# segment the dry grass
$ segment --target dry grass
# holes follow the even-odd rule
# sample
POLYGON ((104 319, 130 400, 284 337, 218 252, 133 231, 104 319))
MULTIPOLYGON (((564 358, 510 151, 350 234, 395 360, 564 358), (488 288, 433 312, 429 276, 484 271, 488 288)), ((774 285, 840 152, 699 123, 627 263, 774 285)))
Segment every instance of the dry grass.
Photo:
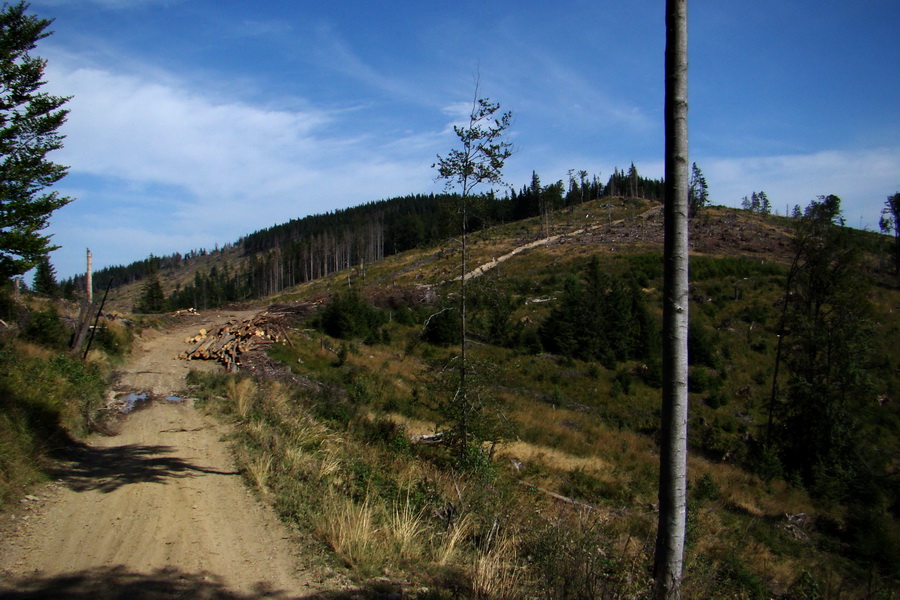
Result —
POLYGON ((403 561, 422 555, 422 538, 426 531, 424 515, 424 509, 417 510, 411 505, 408 492, 404 503, 397 502, 390 513, 387 524, 387 531, 394 544, 397 553, 403 561))
POLYGON ((268 485, 272 473, 273 457, 269 455, 258 455, 248 461, 246 466, 250 479, 258 490, 265 495, 269 492, 268 485))
POLYGON ((318 457, 317 470, 317 477, 321 480, 326 480, 339 473, 342 465, 342 461, 340 452, 333 448, 328 448, 318 457))
POLYGON ((477 599, 504 600, 514 600, 522 597, 522 585, 524 581, 524 568, 518 565, 517 539, 504 536, 493 544, 491 548, 481 552, 475 557, 472 576, 473 597, 477 599))
POLYGON ((689 461, 689 475, 692 481, 708 473, 720 491, 722 502, 735 508, 752 517, 779 516, 788 513, 794 514, 801 513, 814 514, 818 512, 808 494, 799 489, 790 487, 784 480, 774 480, 767 483, 757 476, 730 464, 709 461, 697 456, 690 456, 689 461))
POLYGON ((379 544, 378 531, 375 525, 375 512, 368 495, 363 503, 356 503, 352 499, 330 492, 323 498, 321 519, 318 524, 318 532, 341 558, 350 566, 359 568, 373 563, 377 555, 376 548, 379 544))
POLYGON ((447 531, 440 535, 432 538, 433 542, 437 542, 434 549, 435 560, 439 565, 444 566, 456 562, 461 554, 462 550, 462 546, 464 542, 473 530, 473 520, 470 514, 465 514, 447 531))
POLYGON ((252 411, 255 401, 256 385, 252 379, 248 378, 230 378, 226 384, 226 393, 229 399, 233 404, 236 413, 240 419, 246 420, 252 411))
POLYGON ((499 459, 516 460, 526 463, 537 463, 554 470, 569 471, 580 468, 592 472, 601 472, 608 471, 610 467, 609 462, 597 456, 588 456, 584 457, 576 456, 557 449, 521 441, 504 444, 498 455, 499 459))

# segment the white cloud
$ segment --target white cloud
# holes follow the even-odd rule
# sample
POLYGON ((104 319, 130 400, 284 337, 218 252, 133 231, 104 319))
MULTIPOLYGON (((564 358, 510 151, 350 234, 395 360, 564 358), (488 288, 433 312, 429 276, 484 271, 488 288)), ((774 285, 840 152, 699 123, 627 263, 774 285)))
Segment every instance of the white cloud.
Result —
POLYGON ((742 198, 756 191, 765 191, 778 211, 783 214, 786 207, 798 204, 803 207, 820 195, 834 194, 842 198, 842 208, 849 226, 877 229, 878 218, 886 197, 900 190, 900 146, 858 150, 830 150, 807 154, 727 158, 698 159, 698 163, 709 183, 712 203, 738 206, 742 198))
MULTIPOLYGON (((311 107, 294 110, 273 109, 226 98, 215 98, 159 74, 117 73, 97 68, 65 69, 70 61, 56 60, 48 77, 54 93, 72 94, 64 149, 52 158, 71 167, 68 180, 81 189, 70 193, 78 198, 72 209, 55 214, 51 231, 58 234, 54 241, 65 246, 74 244, 77 259, 101 231, 119 231, 102 237, 109 248, 119 247, 111 257, 97 256, 98 264, 125 264, 152 253, 161 254, 210 246, 210 239, 223 244, 255 230, 295 218, 392 196, 420 191, 431 184, 430 162, 435 154, 427 148, 441 139, 433 132, 406 132, 385 140, 341 131, 340 113, 311 107), (76 217, 92 224, 85 229, 72 222, 76 217)), ((64 275, 73 273, 63 266, 58 269, 64 275)))

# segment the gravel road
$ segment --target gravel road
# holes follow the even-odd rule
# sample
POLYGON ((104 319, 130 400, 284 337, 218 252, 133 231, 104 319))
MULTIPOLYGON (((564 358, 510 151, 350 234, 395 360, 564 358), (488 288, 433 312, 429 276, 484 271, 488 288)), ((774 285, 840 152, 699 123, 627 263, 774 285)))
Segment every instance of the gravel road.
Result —
MULTIPOLYGON (((56 469, 53 482, 28 495, 0 529, 0 598, 132 599, 181 598, 292 598, 345 597, 339 592, 319 596, 321 582, 312 570, 304 570, 289 530, 243 486, 223 438, 226 429, 185 402, 159 401, 129 414, 116 437, 93 436, 56 469)), ((173 359, 184 347, 184 337, 194 335, 201 326, 210 329, 232 318, 244 319, 254 312, 212 312, 165 333, 152 332, 142 337, 132 359, 121 373, 116 389, 150 393, 162 397, 175 394, 184 388, 184 376, 191 367, 217 368, 214 364, 173 359)))

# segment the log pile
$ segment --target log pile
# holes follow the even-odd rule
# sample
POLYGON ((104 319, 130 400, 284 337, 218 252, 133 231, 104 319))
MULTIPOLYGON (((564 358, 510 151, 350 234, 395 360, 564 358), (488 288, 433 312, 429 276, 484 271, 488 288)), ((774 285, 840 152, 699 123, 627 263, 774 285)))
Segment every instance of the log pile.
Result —
POLYGON ((223 363, 229 372, 237 371, 240 364, 240 354, 259 349, 274 343, 282 342, 291 343, 287 336, 282 320, 282 315, 263 312, 254 317, 240 322, 233 319, 215 331, 200 330, 196 336, 185 338, 188 349, 176 357, 185 360, 216 360, 223 363))

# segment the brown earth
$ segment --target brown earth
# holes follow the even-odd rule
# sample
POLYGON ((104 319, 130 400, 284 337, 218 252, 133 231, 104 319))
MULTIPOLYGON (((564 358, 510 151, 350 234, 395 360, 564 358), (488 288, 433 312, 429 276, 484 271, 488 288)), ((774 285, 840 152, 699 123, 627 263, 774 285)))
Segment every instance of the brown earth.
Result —
MULTIPOLYGON (((5 517, 0 544, 0 598, 154 599, 159 598, 351 598, 352 591, 324 593, 321 570, 305 568, 297 550, 302 546, 267 506, 262 505, 242 483, 223 438, 228 428, 195 410, 190 402, 173 402, 160 399, 131 413, 119 425, 118 436, 94 436, 57 466, 53 482, 22 500, 19 510, 5 517)), ((247 318, 255 313, 222 311, 206 315, 166 333, 152 332, 142 337, 132 360, 120 374, 116 389, 151 393, 161 399, 184 389, 184 376, 190 368, 218 368, 210 363, 173 359, 184 347, 184 337, 234 318, 247 318)))

